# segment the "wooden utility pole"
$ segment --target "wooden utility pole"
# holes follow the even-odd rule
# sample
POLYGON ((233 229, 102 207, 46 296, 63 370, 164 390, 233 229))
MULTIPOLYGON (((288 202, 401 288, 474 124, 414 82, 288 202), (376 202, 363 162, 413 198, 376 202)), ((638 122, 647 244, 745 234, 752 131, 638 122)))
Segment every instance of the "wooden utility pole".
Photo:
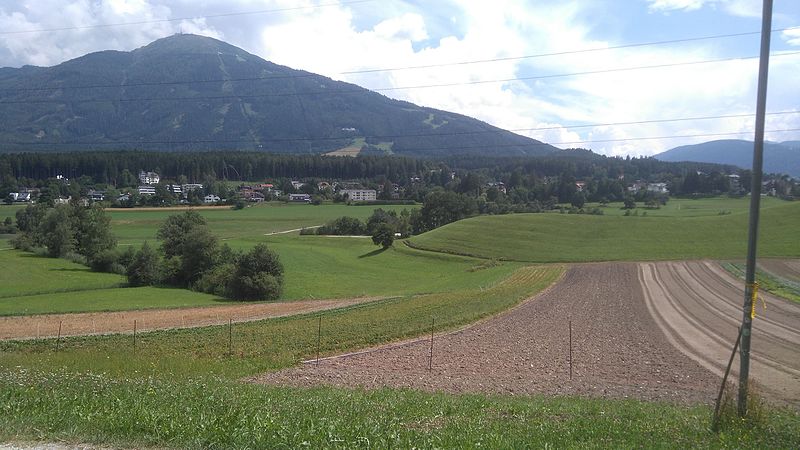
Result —
POLYGON ((764 133, 771 29, 772 9, 773 4, 772 0, 764 0, 762 14, 761 47, 760 52, 754 146, 748 245, 743 312, 741 331, 740 362, 738 402, 738 412, 740 417, 746 417, 750 362, 750 349, 753 314, 757 292, 757 286, 755 282, 757 238, 758 234, 760 200, 762 183, 764 133))

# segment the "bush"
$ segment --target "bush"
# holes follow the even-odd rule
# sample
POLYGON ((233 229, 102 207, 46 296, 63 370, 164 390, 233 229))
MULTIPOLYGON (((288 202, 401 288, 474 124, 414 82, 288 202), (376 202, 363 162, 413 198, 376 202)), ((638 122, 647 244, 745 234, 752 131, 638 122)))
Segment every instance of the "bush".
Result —
POLYGON ((317 234, 317 232, 315 228, 302 228, 299 234, 302 235, 313 235, 317 234))
POLYGON ((111 273, 115 272, 114 266, 119 266, 118 262, 120 254, 116 249, 107 249, 96 254, 91 258, 89 260, 89 266, 93 272, 104 272, 111 273))
POLYGON ((365 223, 356 218, 344 216, 332 221, 317 229, 317 234, 322 235, 367 235, 365 223))
POLYGON ((130 265, 134 258, 136 253, 136 249, 132 246, 127 246, 124 251, 118 252, 117 263, 124 268, 126 268, 130 265))
POLYGON ((234 299, 243 300, 271 300, 276 299, 281 295, 283 279, 279 276, 275 276, 265 272, 261 272, 250 276, 237 276, 233 278, 229 284, 228 295, 234 299))
POLYGON ((266 300, 277 299, 282 292, 283 274, 283 267, 276 254, 270 250, 263 244, 258 244, 250 251, 240 256, 235 263, 235 270, 227 285, 227 295, 232 298, 242 300, 266 300))
POLYGON ((228 286, 233 278, 235 267, 233 263, 220 264, 205 272, 197 282, 193 285, 193 289, 196 290, 218 296, 226 296, 228 286))
POLYGON ((158 283, 161 277, 160 268, 161 265, 158 254, 145 242, 140 249, 135 255, 133 260, 127 268, 126 273, 129 283, 133 286, 139 286, 154 285, 158 283))
POLYGON ((33 237, 27 234, 19 234, 10 240, 11 245, 16 249, 29 252, 32 252, 35 246, 35 241, 34 243, 33 237))
POLYGON ((87 257, 73 251, 69 251, 61 255, 61 258, 79 264, 83 265, 87 265, 87 257))

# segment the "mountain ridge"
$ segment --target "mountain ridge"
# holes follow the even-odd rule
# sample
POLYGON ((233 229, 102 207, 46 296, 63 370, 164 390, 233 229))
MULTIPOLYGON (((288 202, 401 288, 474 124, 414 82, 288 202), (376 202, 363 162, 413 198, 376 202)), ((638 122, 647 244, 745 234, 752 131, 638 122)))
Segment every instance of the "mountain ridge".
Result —
POLYGON ((0 68, 0 151, 45 151, 130 149, 180 151, 201 150, 253 150, 287 153, 324 153, 359 144, 366 153, 432 157, 455 154, 540 155, 556 153, 560 149, 507 131, 470 117, 389 98, 353 84, 275 64, 225 42, 203 36, 180 34, 160 39, 129 52, 109 50, 90 53, 53 67, 0 68))
MULTIPOLYGON (((750 141, 728 139, 730 140, 717 140, 691 145, 680 146, 655 155, 656 159, 672 162, 685 161, 703 162, 734 165, 746 169, 752 168, 752 163, 754 143, 750 141)), ((764 173, 781 173, 800 178, 800 141, 772 142, 767 141, 764 145, 764 173)))

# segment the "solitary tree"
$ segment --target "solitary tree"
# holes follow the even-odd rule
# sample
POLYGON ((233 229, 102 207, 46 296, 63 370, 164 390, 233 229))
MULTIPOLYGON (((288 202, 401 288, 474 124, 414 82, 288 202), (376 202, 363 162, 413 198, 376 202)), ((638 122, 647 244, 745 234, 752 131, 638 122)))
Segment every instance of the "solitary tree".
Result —
POLYGON ((394 239, 394 230, 390 225, 386 223, 382 223, 376 229, 372 236, 372 240, 375 245, 380 245, 384 250, 392 246, 394 239))

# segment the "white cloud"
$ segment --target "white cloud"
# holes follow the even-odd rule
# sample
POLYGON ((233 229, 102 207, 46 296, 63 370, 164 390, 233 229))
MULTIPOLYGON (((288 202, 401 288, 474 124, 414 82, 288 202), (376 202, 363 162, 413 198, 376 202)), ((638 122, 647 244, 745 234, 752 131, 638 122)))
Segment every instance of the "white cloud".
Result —
POLYGON ((649 0, 649 9, 652 11, 666 11, 681 10, 690 11, 702 8, 704 4, 709 2, 709 0, 649 0))
POLYGON ((717 8, 733 16, 746 17, 761 17, 762 3, 760 0, 648 0, 650 11, 668 13, 672 11, 695 11, 704 7, 717 8))
POLYGON ((0 66, 17 66, 25 64, 49 66, 95 51, 108 49, 121 50, 130 50, 182 30, 221 38, 222 33, 207 25, 204 20, 190 20, 179 23, 164 21, 172 17, 172 9, 155 1, 141 0, 109 0, 101 1, 79 0, 38 0, 34 2, 0 2, 0 28, 6 32, 0 39, 0 47, 10 56, 0 61, 0 66), (138 24, 108 27, 101 25, 127 23, 132 21, 138 24), (54 30, 58 31, 28 32, 32 30, 54 30))
POLYGON ((800 27, 794 28, 782 31, 782 37, 787 44, 794 46, 800 46, 800 27))

